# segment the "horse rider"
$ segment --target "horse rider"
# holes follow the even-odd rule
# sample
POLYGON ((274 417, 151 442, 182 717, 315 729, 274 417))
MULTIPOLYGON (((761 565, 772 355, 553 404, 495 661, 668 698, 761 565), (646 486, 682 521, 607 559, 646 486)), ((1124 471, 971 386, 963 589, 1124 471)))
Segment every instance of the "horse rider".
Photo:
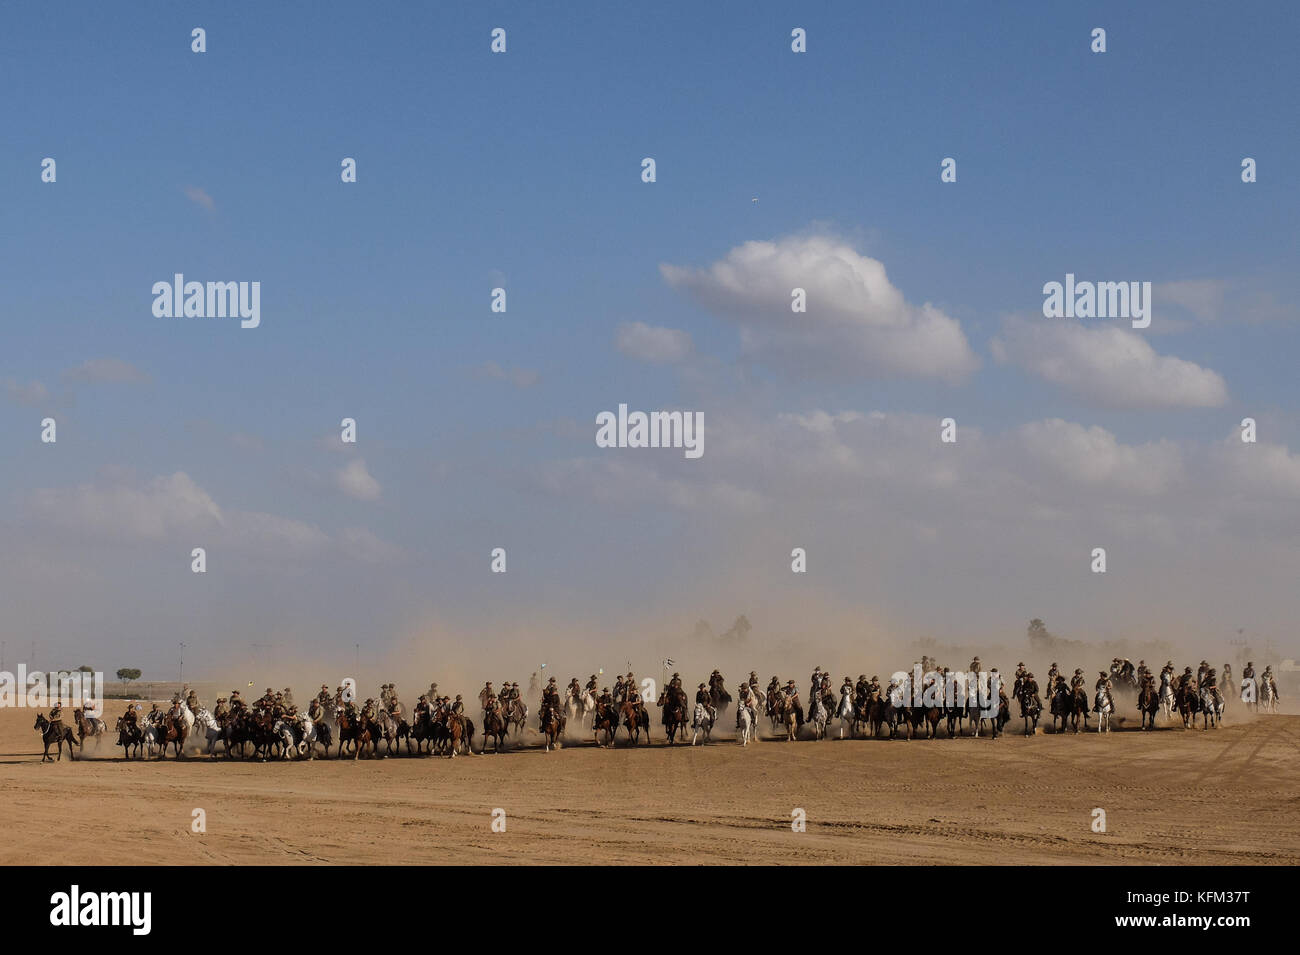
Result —
POLYGON ((1057 662, 1053 661, 1050 665, 1047 678, 1048 694, 1054 693, 1057 678, 1059 674, 1059 668, 1057 662))
POLYGON ((586 691, 591 694, 594 699, 597 694, 598 688, 598 680, 596 675, 592 673, 585 687, 586 691))
POLYGON ((62 739, 64 730, 62 718, 63 710, 63 703, 59 699, 50 710, 48 715, 49 723, 50 724, 46 732, 56 738, 62 739))
POLYGON ((296 710, 296 706, 291 688, 286 686, 282 692, 284 705, 288 708, 292 708, 296 710))
POLYGON ((229 715, 229 708, 227 704, 227 699, 219 697, 216 701, 213 713, 213 719, 219 723, 229 715))
POLYGON ((1261 682, 1268 685, 1272 692, 1273 703, 1280 703, 1280 696, 1274 674, 1270 665, 1266 665, 1261 678, 1261 682))
POLYGON ((1085 678, 1081 668, 1076 668, 1069 684, 1070 688, 1072 694, 1085 685, 1085 678))
POLYGON ((484 713, 488 712, 495 707, 497 696, 492 684, 489 680, 478 695, 484 713))
POLYGON ((247 704, 242 698, 238 690, 231 690, 229 701, 229 707, 233 716, 234 715, 246 709, 247 704))
POLYGON ((1196 680, 1199 685, 1203 684, 1206 675, 1209 669, 1209 666, 1207 661, 1203 659, 1198 666, 1196 674, 1196 680))
POLYGON ((1248 661, 1242 673, 1243 680, 1253 680, 1255 676, 1253 661, 1248 661))
MULTIPOLYGON (((1095 684, 1095 690, 1098 695, 1104 690, 1113 708, 1114 706, 1114 697, 1112 683, 1109 674, 1105 671, 1099 671, 1099 677, 1095 684)), ((1100 712, 1099 707, 1099 701, 1093 707, 1094 711, 1100 712)))
POLYGON ((458 716, 462 716, 464 712, 464 702, 461 694, 457 694, 454 701, 451 701, 449 697, 444 697, 444 699, 449 705, 449 709, 452 714, 458 716))
POLYGON ((1232 685, 1232 671, 1230 663, 1224 662, 1222 669, 1223 679, 1226 686, 1231 687, 1232 685))
POLYGON ((128 700, 126 712, 122 718, 129 724, 132 729, 138 729, 138 715, 134 700, 128 700))
POLYGON ((998 689, 999 705, 1009 705, 1009 700, 1007 694, 1005 683, 1001 678, 998 668, 995 667, 990 670, 990 685, 992 685, 995 677, 998 689))
POLYGON ((621 704, 626 694, 626 689, 622 675, 617 675, 615 685, 613 691, 613 701, 618 704, 621 704))
POLYGON ((706 687, 704 682, 699 685, 695 699, 695 703, 703 705, 711 720, 714 718, 715 714, 712 702, 712 694, 706 687))
POLYGON ((1020 690, 1028 672, 1023 661, 1020 661, 1014 675, 1013 695, 1019 699, 1020 690))
POLYGON ((609 687, 604 687, 601 692, 597 700, 598 704, 608 707, 613 705, 614 700, 609 687))
POLYGON ((1204 679, 1200 684, 1202 690, 1209 690, 1212 699, 1217 705, 1223 700, 1217 685, 1217 671, 1211 667, 1206 672, 1204 679))
POLYGON ((155 726, 159 725, 163 722, 164 714, 158 707, 157 701, 151 703, 151 710, 146 716, 147 722, 155 726))
POLYGON ((1183 673, 1179 678, 1178 689, 1184 689, 1194 685, 1195 679, 1190 666, 1186 666, 1183 673))
POLYGON ((982 663, 980 658, 977 654, 970 663, 970 673, 975 674, 982 672, 982 663))
POLYGON ((1023 699, 1027 695, 1031 695, 1034 704, 1041 709, 1042 705, 1038 685, 1031 671, 1026 671, 1024 676, 1020 683, 1020 691, 1017 698, 1023 699))
POLYGON ((787 706, 793 708, 796 714, 797 726, 801 727, 805 721, 803 710, 795 681, 789 680, 785 689, 785 694, 787 706))

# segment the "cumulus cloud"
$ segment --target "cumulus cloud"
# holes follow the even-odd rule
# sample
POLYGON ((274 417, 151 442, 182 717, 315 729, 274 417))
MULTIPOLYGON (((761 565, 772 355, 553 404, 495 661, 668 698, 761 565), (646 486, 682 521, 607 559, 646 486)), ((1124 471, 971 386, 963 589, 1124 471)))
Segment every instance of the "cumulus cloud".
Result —
POLYGON ((956 382, 968 376, 979 364, 958 322, 931 304, 912 305, 889 280, 882 262, 860 254, 841 239, 817 235, 788 237, 773 241, 749 241, 730 250, 724 258, 703 269, 661 264, 660 273, 672 287, 685 291, 704 306, 738 325, 743 353, 757 360, 800 371, 832 371, 883 376, 927 377, 956 382), (792 312, 792 290, 805 289, 807 312, 792 312))
POLYGON ((148 375, 124 360, 109 357, 88 360, 80 365, 64 372, 62 377, 68 381, 87 383, 145 383, 150 380, 148 375))
POLYGON ((380 497, 381 489, 379 482, 370 474, 363 459, 355 457, 335 473, 335 483, 337 488, 352 497, 367 501, 376 500, 380 497))
POLYGON ((677 362, 689 357, 693 350, 692 337, 682 330, 650 325, 640 322, 622 323, 617 330, 615 342, 617 349, 625 355, 643 361, 655 363, 668 363, 677 362))
POLYGON ((1229 399, 1226 384, 1221 375, 1187 360, 1158 354, 1142 336, 1132 330, 1112 325, 1087 325, 1076 321, 1057 319, 1027 321, 1016 317, 1005 320, 1000 335, 990 345, 996 360, 1013 364, 1095 406, 1118 409, 1155 409, 1220 407, 1229 399))
POLYGON ((1176 444, 1170 441, 1132 445, 1121 444, 1113 433, 1096 426, 1089 427, 1056 418, 1024 424, 1014 435, 1022 458, 1037 465, 1051 479, 1145 494, 1160 494, 1178 479, 1182 471, 1182 456, 1176 444))

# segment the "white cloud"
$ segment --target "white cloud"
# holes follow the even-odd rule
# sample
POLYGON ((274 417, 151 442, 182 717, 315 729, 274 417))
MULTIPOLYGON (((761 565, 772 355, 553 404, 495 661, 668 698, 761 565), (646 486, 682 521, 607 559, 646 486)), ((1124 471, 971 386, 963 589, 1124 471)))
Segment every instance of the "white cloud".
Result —
POLYGON ((1228 396, 1225 380, 1215 372, 1179 358, 1158 354, 1142 336, 1132 330, 1111 325, 1087 325, 1064 319, 1027 320, 1009 317, 1003 324, 1001 335, 991 343, 991 350, 997 361, 1010 363, 1096 406, 1120 409, 1159 409, 1189 407, 1218 407, 1226 403, 1228 396))
POLYGON ((523 368, 504 368, 494 361, 488 361, 477 368, 477 373, 482 377, 507 381, 518 388, 527 388, 536 384, 540 379, 540 375, 537 371, 523 368))
POLYGON ((615 345, 624 354, 639 360, 656 363, 668 363, 681 361, 690 356, 694 348, 690 334, 682 330, 658 326, 651 326, 641 322, 622 323, 617 330, 615 345))
POLYGON ((883 263, 863 255, 841 240, 824 236, 792 236, 773 241, 750 241, 734 248, 722 259, 701 270, 662 264, 659 270, 670 285, 688 292, 707 308, 738 324, 744 354, 767 363, 801 371, 825 371, 886 376, 935 377, 954 383, 965 378, 979 365, 958 322, 929 303, 918 306, 908 303, 900 291, 890 283, 883 263), (806 290, 807 312, 792 312, 792 289, 806 290))
POLYGON ((189 186, 184 189, 185 196, 196 204, 210 212, 215 211, 215 203, 212 197, 201 187, 189 186))
POLYGON ((69 369, 63 373, 63 379, 71 381, 89 383, 145 383, 149 381, 149 376, 131 364, 123 360, 109 357, 88 360, 75 368, 69 369))
POLYGON ((85 484, 73 488, 36 490, 30 497, 30 512, 45 522, 91 535, 156 540, 183 533, 195 533, 220 527, 226 522, 216 502, 183 471, 157 477, 141 487, 123 482, 112 482, 105 486, 85 484))
POLYGON ((17 404, 27 406, 38 405, 45 402, 49 399, 49 393, 44 384, 38 381, 32 381, 25 384, 11 377, 0 379, 6 397, 17 404))
POLYGON ((1022 458, 1037 465, 1050 479, 1144 494, 1162 493, 1181 476, 1182 457, 1176 444, 1170 441, 1132 445, 1121 444, 1111 432, 1097 426, 1087 427, 1058 418, 1024 424, 1016 433, 1022 458))
POLYGON ((338 488, 348 495, 360 500, 369 501, 379 499, 381 492, 380 484, 369 472, 363 459, 354 458, 335 473, 335 483, 338 488))

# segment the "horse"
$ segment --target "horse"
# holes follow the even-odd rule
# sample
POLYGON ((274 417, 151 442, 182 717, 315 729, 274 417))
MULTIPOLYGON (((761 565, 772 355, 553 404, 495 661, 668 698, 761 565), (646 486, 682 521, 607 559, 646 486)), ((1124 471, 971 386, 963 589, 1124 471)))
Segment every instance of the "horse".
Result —
POLYGON ((1194 721, 1193 717, 1200 707, 1200 700, 1194 681, 1188 680, 1183 682, 1177 691, 1176 702, 1177 709, 1183 721, 1184 730, 1190 728, 1194 721))
POLYGON ((1159 707, 1167 722, 1172 721, 1172 716, 1175 706, 1175 693, 1167 671, 1161 674, 1161 687, 1159 693, 1159 707))
POLYGON ((1156 715, 1160 708, 1160 700, 1154 685, 1148 682, 1143 687, 1139 695, 1138 704, 1142 722, 1142 729, 1150 730, 1155 729, 1156 715))
POLYGON ((1024 723, 1024 735, 1031 736, 1036 734, 1037 724, 1042 708, 1041 703, 1032 689, 1028 686, 1022 685, 1019 691, 1018 698, 1024 723))
POLYGON ((883 716, 890 729, 889 739, 894 739, 901 724, 903 730, 902 735, 905 742, 909 737, 909 730, 910 724, 908 710, 905 704, 906 695, 905 682, 899 683, 891 683, 885 701, 883 716))
POLYGON ((484 711, 484 738, 480 754, 485 754, 489 738, 493 742, 494 754, 499 754, 503 749, 508 729, 508 722, 497 707, 484 711))
POLYGON ((686 726, 686 708, 683 694, 677 692, 670 686, 664 690, 656 704, 662 707, 662 720, 668 740, 669 745, 675 745, 676 737, 680 732, 683 742, 686 726))
POLYGON ((1278 702, 1272 679, 1261 679, 1259 682, 1259 694, 1257 707, 1267 713, 1276 713, 1278 708, 1278 702))
POLYGON ((611 746, 617 733, 618 721, 618 715, 612 703, 598 702, 594 711, 592 724, 593 734, 593 742, 600 746, 611 746), (603 731, 606 735, 605 743, 600 743, 599 735, 603 731))
MULTIPOLYGON (((448 751, 448 758, 454 758, 461 745, 468 740, 469 752, 472 753, 472 738, 473 734, 472 723, 464 719, 460 714, 452 713, 446 719, 446 743, 448 751)), ((485 730, 484 749, 486 748, 487 738, 485 730)), ((502 739, 505 734, 502 730, 502 739)))
POLYGON ((843 740, 845 725, 848 724, 850 739, 854 738, 854 728, 857 721, 857 714, 852 692, 846 691, 841 693, 841 699, 836 711, 836 715, 839 721, 839 738, 843 740))
POLYGON ((704 743, 709 742, 712 727, 714 723, 714 718, 706 705, 697 701, 693 710, 692 726, 693 732, 691 746, 696 745, 697 740, 702 734, 704 743))
POLYGON ((797 740, 798 722, 798 713, 792 700, 782 695, 778 701, 778 724, 784 729, 786 741, 791 742, 797 740))
POLYGON ((650 727, 648 714, 638 696, 625 701, 620 708, 620 713, 623 718, 623 724, 627 730, 630 739, 633 745, 637 745, 642 729, 647 737, 647 744, 650 744, 650 727))
POLYGON ((511 732, 522 735, 525 729, 529 712, 526 704, 522 698, 516 698, 511 701, 506 712, 507 725, 511 732))
POLYGON ((545 747, 547 752, 551 751, 552 747, 560 749, 562 736, 564 731, 565 723, 558 706, 550 705, 544 705, 539 716, 540 728, 545 738, 545 747))
POLYGON ((160 758, 165 758, 168 744, 174 746, 177 760, 184 757, 183 749, 188 735, 188 727, 179 716, 169 713, 164 717, 163 726, 162 748, 160 754, 160 758))
POLYGON ((1217 729, 1221 722, 1224 706, 1223 698, 1216 688, 1203 687, 1200 692, 1200 700, 1203 717, 1203 729, 1213 726, 1217 729))
POLYGON ((813 697, 808 716, 808 723, 812 725, 814 741, 824 739, 826 735, 826 727, 828 720, 827 709, 821 695, 813 697))
POLYGON ((70 759, 76 760, 73 747, 77 745, 75 736, 69 727, 64 726, 60 723, 58 728, 41 713, 37 713, 36 720, 33 729, 40 731, 44 745, 42 761, 61 761, 62 750, 65 740, 68 745, 70 759), (57 744, 57 754, 56 759, 52 760, 48 757, 48 749, 52 742, 57 744))
MULTIPOLYGON (((207 708, 200 708, 195 721, 195 725, 202 733, 207 742, 207 752, 210 757, 217 758, 214 748, 217 741, 222 740, 225 733, 224 727, 219 726, 207 708)), ((229 744, 227 740, 227 756, 229 753, 229 744)))
POLYGON ((1050 710, 1052 718, 1052 727, 1053 733, 1063 733, 1073 709, 1073 696, 1065 684, 1061 681, 1053 691, 1051 699, 1050 710), (1058 718, 1060 722, 1059 731, 1057 725, 1058 718))
POLYGON ((596 704, 595 699, 589 690, 584 688, 576 695, 570 687, 566 694, 566 702, 569 720, 576 722, 579 732, 585 732, 585 726, 588 716, 594 713, 596 704))
POLYGON ((1098 733, 1105 732, 1110 732, 1110 719, 1114 709, 1114 705, 1108 689, 1104 685, 1097 689, 1093 709, 1098 715, 1098 733))
POLYGON ((74 717, 78 730, 79 749, 84 749, 84 741, 88 737, 96 738, 96 746, 98 746, 98 738, 107 734, 107 725, 104 720, 94 717, 86 716, 82 708, 74 708, 74 717))
POLYGON ((747 746, 750 741, 755 738, 756 726, 756 717, 754 711, 747 705, 738 706, 737 717, 738 738, 742 746, 747 746))
POLYGON ((140 729, 141 737, 144 747, 144 751, 147 758, 152 758, 156 747, 160 746, 160 737, 157 726, 151 723, 146 723, 140 729))
POLYGON ((273 732, 281 744, 280 759, 285 760, 290 759, 290 753, 297 750, 292 729, 289 723, 279 718, 274 724, 273 732))
POLYGON ((124 758, 131 759, 131 747, 135 748, 138 759, 143 745, 143 738, 138 726, 130 722, 123 716, 117 719, 115 728, 118 733, 118 744, 124 748, 124 758))

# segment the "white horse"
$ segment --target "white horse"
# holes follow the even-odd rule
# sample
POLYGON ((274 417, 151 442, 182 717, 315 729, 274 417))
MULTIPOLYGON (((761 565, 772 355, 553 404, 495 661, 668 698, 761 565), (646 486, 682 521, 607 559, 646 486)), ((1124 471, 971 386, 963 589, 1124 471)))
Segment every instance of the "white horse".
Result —
POLYGON ((281 719, 275 722, 273 729, 274 734, 278 737, 282 744, 281 758, 286 760, 290 758, 290 752, 296 750, 292 729, 289 723, 281 719))
POLYGON ((840 721, 839 732, 840 739, 844 738, 844 729, 847 724, 850 730, 850 739, 853 735, 853 724, 855 713, 853 699, 853 692, 849 689, 842 692, 836 715, 840 721))
POLYGON ((1107 690, 1103 687, 1097 691, 1093 709, 1098 715, 1098 733, 1104 732, 1110 732, 1110 717, 1114 710, 1113 702, 1107 690))
POLYGON ((1264 712, 1273 713, 1277 712, 1277 696, 1274 690, 1274 686, 1270 678, 1266 678, 1259 681, 1259 706, 1264 712))
POLYGON ((692 725, 693 730, 692 745, 696 745, 696 741, 702 734, 704 743, 709 742, 713 722, 713 718, 708 709, 703 703, 698 702, 694 705, 692 725))
POLYGON ((815 740, 825 739, 826 734, 826 726, 828 718, 825 706, 819 694, 811 702, 808 717, 808 721, 812 726, 815 740))
POLYGON ((586 720, 593 714, 595 707, 595 700, 590 691, 584 688, 576 696, 570 687, 566 693, 566 705, 569 723, 575 723, 580 732, 586 733, 586 720))
POLYGON ((150 758, 154 756, 154 751, 160 744, 160 738, 157 727, 152 724, 146 722, 142 722, 141 732, 146 754, 150 758))
POLYGON ((1175 703, 1175 696, 1168 672, 1163 672, 1161 678, 1161 687, 1159 697, 1159 707, 1166 721, 1170 721, 1175 703))
POLYGON ((1202 688, 1200 692, 1202 709, 1208 723, 1217 728, 1222 720, 1224 705, 1223 697, 1215 691, 1207 688, 1202 688))
POLYGON ((195 725, 203 734, 207 742, 207 754, 216 759, 214 749, 215 744, 223 739, 225 732, 219 725, 207 709, 201 707, 195 719, 195 725))
POLYGON ((300 740, 297 746, 297 751, 300 758, 315 759, 315 747, 317 740, 317 733, 315 725, 311 719, 305 715, 300 715, 296 724, 300 734, 300 740))
POLYGON ((743 746, 747 745, 751 740, 756 738, 756 718, 754 710, 750 706, 742 704, 737 711, 737 721, 740 741, 743 746))

